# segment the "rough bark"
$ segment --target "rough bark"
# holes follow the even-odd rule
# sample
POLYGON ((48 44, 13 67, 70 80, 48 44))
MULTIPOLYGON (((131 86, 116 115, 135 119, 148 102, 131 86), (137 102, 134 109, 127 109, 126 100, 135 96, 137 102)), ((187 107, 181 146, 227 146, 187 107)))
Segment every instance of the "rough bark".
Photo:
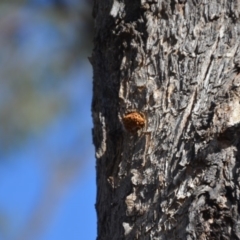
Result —
POLYGON ((234 0, 113 0, 95 0, 93 15, 95 19, 95 45, 92 58, 94 73, 92 112, 94 121, 93 138, 96 149, 97 167, 97 194, 98 240, 141 239, 160 239, 164 240, 179 239, 240 239, 239 199, 240 157, 240 88, 240 53, 239 42, 240 26, 239 21, 240 1, 234 0))

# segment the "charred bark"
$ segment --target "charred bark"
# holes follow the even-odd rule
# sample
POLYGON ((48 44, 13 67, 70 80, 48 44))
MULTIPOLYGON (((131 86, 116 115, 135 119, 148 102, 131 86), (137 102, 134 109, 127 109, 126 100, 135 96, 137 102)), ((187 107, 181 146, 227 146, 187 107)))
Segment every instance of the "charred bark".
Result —
POLYGON ((240 4, 239 0, 168 0, 95 0, 94 12, 95 22, 95 38, 92 59, 94 74, 92 111, 94 124, 93 139, 96 148, 97 168, 97 194, 98 240, 141 239, 183 240, 197 239, 240 239, 239 199, 240 157, 240 39, 240 24, 239 20, 240 4))

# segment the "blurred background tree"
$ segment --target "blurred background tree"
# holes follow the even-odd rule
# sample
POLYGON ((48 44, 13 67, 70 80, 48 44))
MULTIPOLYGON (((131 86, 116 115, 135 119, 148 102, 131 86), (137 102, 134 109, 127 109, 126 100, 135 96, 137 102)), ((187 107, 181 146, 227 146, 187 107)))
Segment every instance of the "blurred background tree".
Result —
POLYGON ((76 239, 96 239, 96 220, 94 207, 95 197, 95 179, 94 156, 91 138, 91 131, 92 123, 90 110, 92 90, 91 83, 91 67, 86 58, 91 55, 93 29, 91 16, 92 1, 75 0, 2 0, 0 6, 0 151, 0 239, 9 240, 76 239))

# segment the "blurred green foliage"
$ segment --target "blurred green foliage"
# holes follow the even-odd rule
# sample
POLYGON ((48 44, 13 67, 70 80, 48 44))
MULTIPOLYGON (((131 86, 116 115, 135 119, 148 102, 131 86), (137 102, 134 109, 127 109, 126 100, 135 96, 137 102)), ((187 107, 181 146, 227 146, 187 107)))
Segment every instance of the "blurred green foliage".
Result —
MULTIPOLYGON (((65 0, 3 0, 0 3, 0 164, 0 194, 4 193, 4 197, 0 199, 0 238, 9 239, 34 239, 45 223, 62 196, 62 192, 69 188, 71 182, 82 170, 83 163, 87 162, 89 148, 90 126, 88 130, 84 121, 89 121, 90 115, 90 103, 87 114, 83 104, 81 110, 74 105, 79 99, 72 101, 79 94, 91 95, 74 79, 88 76, 91 82, 89 72, 85 73, 87 57, 91 54, 93 31, 93 24, 91 16, 91 1, 65 0), (57 136, 50 136, 49 126, 61 116, 65 116, 75 111, 82 111, 84 115, 89 114, 88 118, 79 123, 79 116, 74 119, 67 119, 69 126, 55 127, 59 130, 57 136), (5 161, 11 154, 16 156, 12 165, 5 161), (67 132, 71 135, 73 131, 77 132, 74 136, 67 136, 67 132), (34 142, 43 132, 45 136, 41 138, 34 142), (40 142, 43 146, 35 147, 40 142), (81 69, 82 74, 75 70, 81 69)), ((86 88, 89 92, 89 84, 86 88)))
POLYGON ((60 4, 62 1, 55 1, 51 4, 45 5, 38 5, 25 0, 20 1, 15 0, 9 1, 0 2, 0 152, 4 154, 23 143, 30 134, 35 134, 39 131, 55 117, 63 111, 68 105, 68 99, 62 89, 71 69, 77 65, 81 68, 81 63, 85 60, 91 51, 92 37, 92 32, 91 5, 86 2, 80 1, 77 6, 60 4))

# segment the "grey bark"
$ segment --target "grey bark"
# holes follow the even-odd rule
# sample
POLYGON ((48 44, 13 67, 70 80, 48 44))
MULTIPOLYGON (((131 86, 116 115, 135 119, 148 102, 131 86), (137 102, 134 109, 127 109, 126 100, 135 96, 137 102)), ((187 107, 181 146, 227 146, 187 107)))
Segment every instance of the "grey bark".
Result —
POLYGON ((240 48, 239 43, 240 25, 239 21, 240 1, 234 0, 120 0, 95 0, 93 15, 95 19, 95 36, 92 60, 94 74, 92 111, 94 124, 93 139, 96 149, 97 189, 98 240, 136 239, 159 239, 163 240, 184 239, 240 239, 239 199, 240 161, 240 48), (143 120, 135 129, 136 119, 126 118, 133 112, 143 120), (124 125, 125 118, 129 122, 124 125))

